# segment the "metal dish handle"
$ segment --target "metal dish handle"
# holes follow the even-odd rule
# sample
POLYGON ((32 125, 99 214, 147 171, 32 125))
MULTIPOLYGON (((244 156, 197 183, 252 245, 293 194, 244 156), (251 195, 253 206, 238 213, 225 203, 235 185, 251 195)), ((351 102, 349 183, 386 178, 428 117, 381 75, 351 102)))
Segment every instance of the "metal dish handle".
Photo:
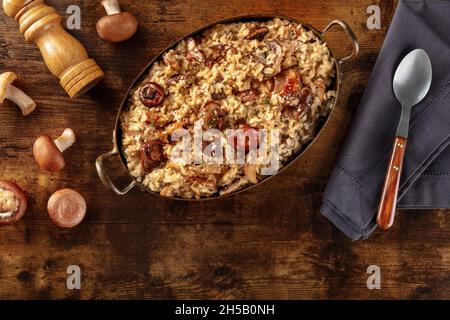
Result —
POLYGON ((348 34, 352 41, 353 45, 353 49, 352 53, 348 56, 337 60, 338 63, 341 64, 347 61, 351 61, 352 60, 358 55, 359 51, 359 45, 355 34, 352 29, 348 26, 348 24, 341 20, 336 19, 336 20, 331 21, 324 29, 321 33, 322 38, 328 30, 334 25, 338 25, 348 34))
POLYGON ((136 182, 135 181, 131 182, 128 186, 123 189, 122 190, 115 186, 115 184, 114 184, 106 173, 104 167, 104 160, 110 157, 118 154, 117 148, 115 146, 114 149, 111 151, 105 154, 99 156, 96 161, 96 169, 99 177, 103 184, 108 188, 112 189, 116 194, 120 195, 124 195, 128 193, 136 184, 136 182))

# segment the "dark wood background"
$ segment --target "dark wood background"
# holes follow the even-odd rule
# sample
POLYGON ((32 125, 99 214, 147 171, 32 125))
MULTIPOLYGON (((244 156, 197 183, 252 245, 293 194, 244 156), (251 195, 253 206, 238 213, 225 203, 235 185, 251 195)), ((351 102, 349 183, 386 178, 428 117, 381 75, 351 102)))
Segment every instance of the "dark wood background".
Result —
MULTIPOLYGON (((322 192, 352 116, 377 56, 396 6, 396 1, 358 0, 337 1, 269 0, 210 0, 121 1, 123 9, 135 13, 140 23, 140 30, 134 38, 122 44, 110 44, 97 37, 94 23, 105 13, 98 1, 48 0, 66 18, 66 7, 79 3, 82 11, 82 28, 70 32, 81 40, 106 72, 106 79, 86 96, 71 101, 46 68, 36 47, 26 44, 14 21, 0 13, 0 71, 13 70, 21 77, 18 85, 38 101, 38 110, 25 119, 13 105, 6 103, 0 107, 0 179, 14 179, 27 191, 30 207, 22 221, 13 226, 0 226, 0 298, 76 298, 88 299, 121 298, 199 298, 262 298, 266 299, 331 298, 450 298, 450 223, 448 211, 401 211, 392 230, 387 232, 376 231, 368 241, 352 242, 319 214, 322 192), (361 46, 360 59, 345 67, 342 91, 335 117, 315 145, 294 165, 271 181, 252 190, 229 198, 199 203, 189 203, 166 200, 134 190, 122 198, 105 189, 97 177, 94 165, 96 157, 112 148, 112 133, 117 110, 123 94, 136 75, 152 57, 176 39, 204 25, 223 18, 254 13, 281 14, 300 19, 320 29, 335 17, 347 21, 358 36, 361 46), (78 134, 78 143, 65 154, 68 164, 64 171, 51 175, 39 171, 32 155, 32 143, 41 134, 59 135, 65 127, 72 127, 78 134), (61 230, 51 223, 46 212, 47 200, 54 191, 64 187, 76 188, 86 197, 89 208, 85 222, 73 230, 61 230), (382 12, 382 30, 366 29, 366 7, 372 4, 380 5, 382 12), (67 265, 78 264, 82 270, 82 290, 66 289, 67 265), (382 290, 368 290, 366 268, 373 264, 380 265, 382 273, 382 290)), ((328 36, 331 45, 341 57, 352 48, 343 32, 335 31, 328 36)), ((115 158, 109 166, 117 178, 127 176, 115 158)))

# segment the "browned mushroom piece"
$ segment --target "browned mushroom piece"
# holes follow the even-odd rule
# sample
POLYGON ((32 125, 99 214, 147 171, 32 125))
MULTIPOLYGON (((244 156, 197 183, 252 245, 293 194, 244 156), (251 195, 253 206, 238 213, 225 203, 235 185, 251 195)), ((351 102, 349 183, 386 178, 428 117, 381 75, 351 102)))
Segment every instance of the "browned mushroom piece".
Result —
POLYGON ((12 72, 6 72, 0 75, 0 105, 5 99, 9 100, 18 106, 21 110, 24 116, 30 114, 36 107, 36 103, 27 95, 23 91, 12 85, 13 82, 17 79, 17 75, 12 72))
POLYGON ((284 56, 282 47, 278 42, 274 41, 269 41, 268 44, 269 49, 275 54, 275 59, 272 63, 264 62, 265 66, 263 70, 263 74, 267 77, 271 77, 280 72, 282 67, 283 58, 284 56))
POLYGON ((282 109, 289 107, 297 107, 300 102, 300 97, 302 86, 300 74, 296 68, 291 68, 286 70, 285 70, 276 76, 275 79, 274 91, 279 94, 282 98, 282 109))
POLYGON ((182 74, 175 74, 169 78, 166 82, 166 86, 169 86, 174 85, 186 78, 186 76, 182 74))
POLYGON ((256 89, 248 89, 250 90, 245 90, 240 92, 239 91, 237 95, 243 103, 252 102, 257 100, 260 96, 260 91, 256 89))
POLYGON ((51 172, 55 172, 59 171, 63 169, 65 165, 65 160, 63 154, 64 151, 75 143, 76 139, 75 135, 72 129, 65 129, 62 135, 54 141, 49 135, 44 135, 40 137, 35 141, 33 149, 34 156, 40 168, 45 171, 51 172))
POLYGON ((13 224, 22 218, 27 208, 27 200, 26 196, 24 192, 16 183, 9 181, 0 181, 0 225, 6 225, 13 224))
POLYGON ((201 111, 204 122, 203 127, 205 130, 214 128, 221 130, 224 126, 226 122, 226 113, 218 103, 213 101, 210 101, 204 105, 201 111))
POLYGON ((86 212, 87 207, 86 202, 83 196, 77 192, 73 190, 69 189, 63 189, 54 193, 50 198, 48 202, 47 208, 50 219, 57 225, 62 228, 71 228, 77 226, 84 219, 86 212))
POLYGON ((205 60, 205 64, 207 67, 211 67, 215 64, 220 62, 225 59, 226 55, 226 46, 224 45, 213 45, 207 49, 207 53, 205 60))
POLYGON ((298 105, 294 108, 291 108, 290 111, 291 115, 296 119, 300 119, 303 115, 309 111, 311 107, 313 102, 313 98, 311 93, 311 89, 308 87, 304 87, 300 90, 299 97, 299 101, 298 105))
POLYGON ((96 27, 98 35, 103 39, 112 42, 120 42, 128 39, 132 37, 136 32, 138 27, 138 23, 135 17, 131 14, 127 12, 122 12, 118 0, 103 0, 101 3, 104 7, 107 13, 107 16, 102 17, 97 23, 96 27))
POLYGON ((324 80, 321 78, 317 78, 313 83, 313 87, 315 90, 315 96, 319 98, 319 100, 323 102, 326 98, 326 94, 325 96, 326 90, 326 86, 324 80))
POLYGON ((251 30, 250 31, 246 38, 249 40, 253 40, 255 39, 259 40, 263 40, 265 36, 269 31, 270 30, 266 27, 256 27, 251 30))
POLYGON ((194 75, 190 74, 175 74, 169 78, 165 83, 166 87, 169 87, 175 85, 180 82, 184 80, 184 84, 181 89, 187 89, 193 85, 195 83, 196 79, 194 75))
POLYGON ((146 106, 152 108, 152 107, 156 107, 162 104, 163 100, 164 100, 165 94, 164 90, 162 86, 154 82, 146 82, 141 88, 139 94, 141 102, 146 106))
POLYGON ((216 101, 225 99, 227 98, 227 94, 225 92, 221 91, 222 92, 215 92, 211 94, 211 98, 216 101))
POLYGON ((247 179, 241 178, 233 182, 225 189, 219 192, 220 196, 224 196, 235 192, 249 185, 249 181, 247 179))
POLYGON ((282 96, 299 92, 302 84, 300 74, 296 68, 291 68, 283 71, 275 76, 274 91, 282 96))
POLYGON ((164 144, 160 141, 153 141, 145 142, 141 149, 141 163, 143 168, 145 172, 150 172, 164 164, 168 160, 164 153, 164 144))
POLYGON ((238 130, 232 135, 228 136, 228 141, 234 149, 238 152, 243 152, 246 154, 253 150, 258 148, 260 143, 259 138, 259 128, 253 127, 247 124, 245 124, 240 127, 235 129, 238 130))

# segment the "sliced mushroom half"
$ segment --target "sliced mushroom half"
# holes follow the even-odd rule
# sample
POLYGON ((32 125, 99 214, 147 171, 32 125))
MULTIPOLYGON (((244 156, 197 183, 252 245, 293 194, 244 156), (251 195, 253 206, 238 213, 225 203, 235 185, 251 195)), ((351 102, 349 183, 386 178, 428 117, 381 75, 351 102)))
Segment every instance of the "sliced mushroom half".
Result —
POLYGON ((263 40, 266 35, 267 34, 269 33, 269 29, 266 27, 256 27, 251 30, 250 31, 246 38, 249 40, 253 40, 256 39, 261 41, 262 40, 263 40))
POLYGON ((26 211, 27 207, 27 200, 26 196, 24 192, 16 183, 9 181, 0 181, 0 225, 5 225, 12 224, 20 220, 26 211))
POLYGON ((277 74, 281 71, 281 68, 283 60, 283 50, 281 46, 278 42, 274 41, 268 41, 268 46, 272 53, 275 54, 275 61, 270 64, 266 64, 265 68, 263 70, 264 75, 267 77, 271 77, 277 74))

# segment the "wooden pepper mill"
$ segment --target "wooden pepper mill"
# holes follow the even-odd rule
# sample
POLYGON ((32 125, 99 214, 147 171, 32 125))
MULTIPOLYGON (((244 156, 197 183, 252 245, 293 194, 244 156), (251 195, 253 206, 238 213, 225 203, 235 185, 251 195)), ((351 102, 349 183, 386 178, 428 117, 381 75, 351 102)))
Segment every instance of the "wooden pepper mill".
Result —
POLYGON ((45 4, 43 0, 3 0, 3 9, 8 16, 13 17, 18 21, 20 29, 28 42, 34 42, 40 50, 46 64, 51 72, 60 79, 60 83, 69 96, 73 98, 81 95, 89 90, 93 87, 104 77, 104 73, 93 59, 90 59, 84 46, 76 39, 63 29, 61 22, 62 18, 53 8, 45 4))

